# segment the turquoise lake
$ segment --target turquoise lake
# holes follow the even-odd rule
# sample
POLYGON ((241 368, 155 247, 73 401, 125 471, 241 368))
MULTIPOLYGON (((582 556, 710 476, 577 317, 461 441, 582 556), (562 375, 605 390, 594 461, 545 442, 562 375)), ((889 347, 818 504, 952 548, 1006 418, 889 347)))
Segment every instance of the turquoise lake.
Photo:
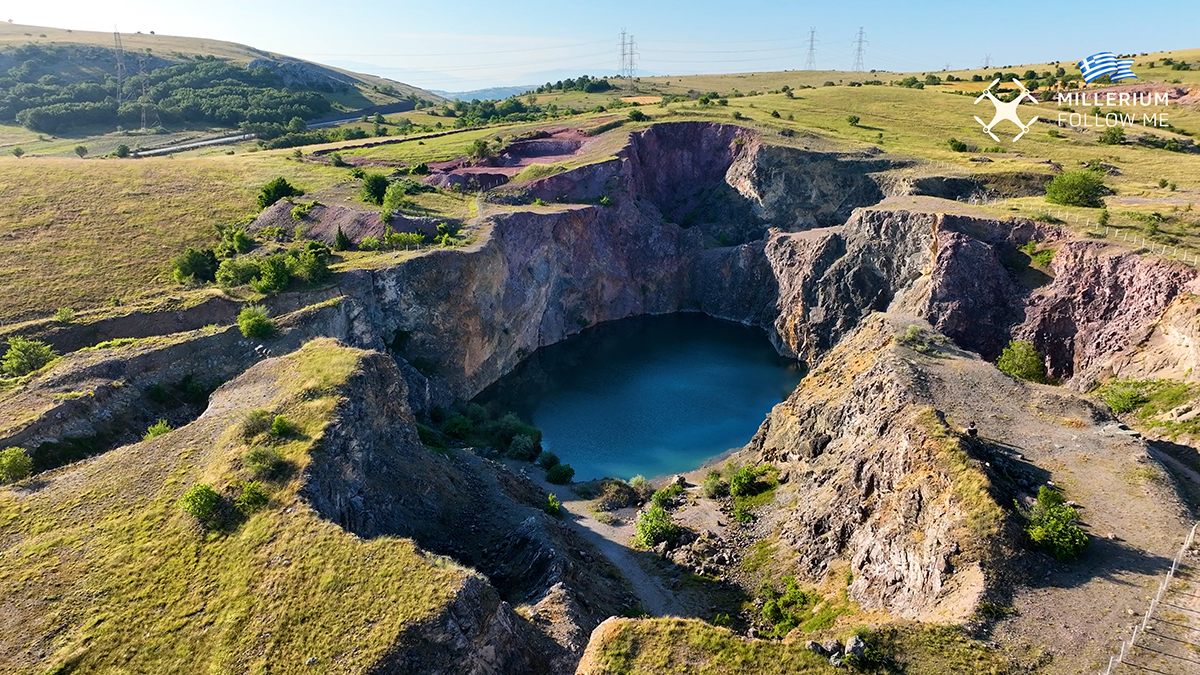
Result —
POLYGON ((788 397, 803 375, 798 362, 779 357, 762 330, 697 314, 689 313, 635 318, 601 324, 557 344, 540 349, 475 399, 497 412, 513 411, 543 430, 543 446, 575 469, 576 482, 605 477, 659 476, 696 469, 708 459, 747 444, 772 407, 788 397))

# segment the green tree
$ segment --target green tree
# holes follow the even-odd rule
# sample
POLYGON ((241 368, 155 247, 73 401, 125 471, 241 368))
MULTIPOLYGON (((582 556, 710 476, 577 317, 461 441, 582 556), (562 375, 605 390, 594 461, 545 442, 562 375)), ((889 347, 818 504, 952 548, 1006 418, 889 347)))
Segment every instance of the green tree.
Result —
POLYGON ((1098 139, 1098 143, 1108 145, 1120 145, 1124 143, 1125 139, 1125 133, 1123 128, 1119 126, 1113 126, 1105 129, 1100 135, 1098 139))
POLYGON ((11 152, 15 157, 20 158, 26 153, 21 147, 14 147, 11 152))
POLYGON ((280 292, 287 288, 291 277, 288 267, 288 256, 281 254, 277 254, 261 259, 258 264, 259 272, 257 277, 250 281, 251 287, 257 292, 270 295, 280 292))
POLYGON ((114 155, 119 158, 125 158, 129 157, 130 153, 130 149, 127 145, 123 144, 119 144, 114 151, 114 155))
POLYGON ((344 251, 348 250, 353 246, 349 238, 344 232, 341 226, 339 224, 335 237, 333 248, 334 251, 344 251))
POLYGON ((573 480, 574 472, 573 468, 568 464, 560 464, 554 465, 547 470, 546 476, 546 480, 551 483, 563 485, 568 484, 573 480))
POLYGON ((171 264, 173 278, 177 283, 186 284, 216 280, 216 275, 218 267, 217 258, 213 250, 205 249, 199 249, 192 247, 187 247, 184 252, 172 259, 171 264))
POLYGON ((846 119, 850 126, 857 126, 861 120, 860 116, 854 115, 849 115, 846 119))
POLYGON ((1031 342, 1025 341, 1012 340, 1004 349, 997 362, 997 366, 1001 371, 1018 378, 1038 383, 1047 383, 1047 378, 1044 357, 1031 342))
POLYGON ((302 133, 308 130, 308 126, 302 118, 298 117, 292 117, 287 124, 286 128, 289 133, 302 133))
POLYGON ((376 205, 382 205, 386 194, 389 188, 389 182, 385 175, 373 173, 364 176, 359 195, 360 199, 365 202, 376 205))
POLYGON ((468 152, 469 156, 474 159, 479 160, 485 159, 494 156, 494 152, 486 139, 479 138, 474 141, 468 152))
POLYGON ((647 120, 648 116, 644 112, 639 109, 635 108, 628 113, 628 118, 632 121, 637 122, 641 122, 647 120))
POLYGON ((31 474, 33 466, 32 460, 21 447, 9 447, 0 452, 0 483, 8 483, 23 479, 31 474))
POLYGON ((257 198, 257 203, 260 209, 264 209, 274 204, 280 200, 288 197, 304 195, 304 192, 294 187, 283 177, 277 177, 266 184, 262 187, 257 198))
POLYGON ((81 159, 85 157, 88 153, 87 147, 82 145, 77 145, 74 149, 75 154, 81 159))
POLYGON ((19 336, 8 337, 8 350, 0 360, 0 371, 11 377, 21 377, 42 368, 56 358, 57 354, 46 344, 40 341, 27 339, 19 336))
POLYGON ((1088 544, 1087 534, 1077 525, 1078 513, 1073 507, 1066 505, 1060 492, 1041 485, 1035 505, 1029 511, 1024 513, 1027 519, 1025 530, 1035 544, 1046 549, 1059 561, 1077 557, 1088 544))
POLYGON ((251 338, 268 338, 274 333, 275 327, 264 308, 256 305, 250 305, 240 310, 237 321, 239 328, 244 337, 251 338))
POLYGON ((1091 207, 1101 207, 1105 204, 1101 198, 1104 190, 1103 180, 1098 172, 1084 169, 1072 171, 1057 175, 1046 186, 1046 200, 1051 203, 1070 206, 1091 207))

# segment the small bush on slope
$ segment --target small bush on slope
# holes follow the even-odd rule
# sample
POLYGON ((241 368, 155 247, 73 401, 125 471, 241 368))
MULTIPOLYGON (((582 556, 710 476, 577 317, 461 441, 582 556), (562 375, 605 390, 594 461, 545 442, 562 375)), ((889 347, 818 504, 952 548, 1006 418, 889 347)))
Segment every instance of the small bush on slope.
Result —
POLYGON ((8 338, 8 350, 0 360, 0 372, 10 377, 21 377, 44 367, 56 358, 57 354, 45 343, 16 336, 8 338))
POLYGON ((1030 342, 1013 340, 1004 349, 997 362, 997 366, 1001 371, 1018 378, 1037 383, 1047 383, 1046 369, 1043 355, 1030 342))

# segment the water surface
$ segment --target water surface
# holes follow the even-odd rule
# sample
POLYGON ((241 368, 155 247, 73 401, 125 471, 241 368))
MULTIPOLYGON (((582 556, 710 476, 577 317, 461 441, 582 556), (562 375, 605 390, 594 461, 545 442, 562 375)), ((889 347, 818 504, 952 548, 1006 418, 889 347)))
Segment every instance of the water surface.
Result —
POLYGON ((650 477, 696 469, 707 459, 748 443, 772 406, 782 401, 797 385, 802 374, 798 363, 778 356, 763 331, 696 313, 634 318, 601 324, 561 342, 539 350, 476 399, 499 414, 511 410, 543 429, 543 446, 575 469, 577 481, 609 476, 627 479, 638 474, 650 477))

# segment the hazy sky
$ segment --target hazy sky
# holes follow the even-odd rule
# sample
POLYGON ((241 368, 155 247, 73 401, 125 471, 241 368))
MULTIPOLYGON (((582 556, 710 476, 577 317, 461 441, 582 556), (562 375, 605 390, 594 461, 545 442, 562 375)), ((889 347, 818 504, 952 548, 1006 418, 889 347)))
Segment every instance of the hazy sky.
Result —
POLYGON ((850 69, 855 55, 851 42, 860 26, 865 30, 865 68, 898 71, 978 67, 989 53, 992 65, 1053 60, 1077 60, 1097 51, 1133 52, 1200 47, 1200 3, 1195 0, 1161 0, 1144 9, 1111 0, 1052 2, 1028 0, 982 3, 933 0, 917 3, 883 2, 788 2, 757 0, 657 0, 603 2, 531 1, 374 2, 294 0, 290 2, 141 0, 106 1, 88 0, 8 0, 0 11, 0 21, 78 29, 138 31, 224 39, 325 63, 349 67, 430 88, 462 90, 501 85, 535 83, 572 74, 608 74, 618 67, 618 34, 623 27, 635 36, 640 74, 664 74, 796 69, 805 67, 807 31, 817 29, 816 62, 817 69, 850 69))

